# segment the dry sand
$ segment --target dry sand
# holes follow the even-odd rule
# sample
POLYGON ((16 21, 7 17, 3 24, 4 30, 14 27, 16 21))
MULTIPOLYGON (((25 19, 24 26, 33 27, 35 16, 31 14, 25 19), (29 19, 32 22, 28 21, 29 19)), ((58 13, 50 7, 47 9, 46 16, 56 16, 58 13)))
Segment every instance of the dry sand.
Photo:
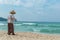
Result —
POLYGON ((60 35, 56 35, 44 34, 40 34, 27 32, 18 32, 14 33, 17 35, 8 35, 7 32, 1 31, 0 32, 0 40, 60 40, 60 35))

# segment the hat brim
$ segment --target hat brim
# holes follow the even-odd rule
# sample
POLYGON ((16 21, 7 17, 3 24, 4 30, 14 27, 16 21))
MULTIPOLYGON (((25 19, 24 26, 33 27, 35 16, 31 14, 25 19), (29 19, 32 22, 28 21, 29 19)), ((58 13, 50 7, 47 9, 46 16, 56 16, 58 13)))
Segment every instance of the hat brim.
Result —
POLYGON ((9 13, 12 14, 17 14, 15 13, 9 13))
POLYGON ((17 13, 11 12, 9 13, 11 14, 15 14, 17 13))

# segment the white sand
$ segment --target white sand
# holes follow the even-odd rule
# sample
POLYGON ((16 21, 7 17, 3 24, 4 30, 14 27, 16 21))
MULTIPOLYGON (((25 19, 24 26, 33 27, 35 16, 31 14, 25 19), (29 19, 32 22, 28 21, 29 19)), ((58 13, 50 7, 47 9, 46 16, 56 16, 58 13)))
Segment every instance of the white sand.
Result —
POLYGON ((1 31, 0 32, 0 40, 60 40, 60 35, 55 35, 43 34, 39 34, 27 32, 18 32, 14 33, 17 35, 8 35, 7 32, 1 31))

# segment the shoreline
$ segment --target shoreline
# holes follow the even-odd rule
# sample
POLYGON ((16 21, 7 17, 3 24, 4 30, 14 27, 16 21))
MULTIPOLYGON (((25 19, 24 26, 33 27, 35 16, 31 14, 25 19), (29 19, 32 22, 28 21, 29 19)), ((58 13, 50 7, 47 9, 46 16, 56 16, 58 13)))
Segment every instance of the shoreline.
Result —
MULTIPOLYGON (((16 31, 13 33, 31 33, 41 35, 39 34, 49 35, 53 35, 54 36, 55 35, 60 36, 60 33, 44 33, 38 32, 40 33, 36 32, 22 32, 16 31)), ((7 31, 0 31, 0 32, 4 32, 7 33, 7 31)))
POLYGON ((45 34, 40 33, 40 34, 29 32, 15 32, 16 35, 8 35, 7 32, 3 31, 0 31, 0 40, 60 40, 60 35, 57 35, 45 34))

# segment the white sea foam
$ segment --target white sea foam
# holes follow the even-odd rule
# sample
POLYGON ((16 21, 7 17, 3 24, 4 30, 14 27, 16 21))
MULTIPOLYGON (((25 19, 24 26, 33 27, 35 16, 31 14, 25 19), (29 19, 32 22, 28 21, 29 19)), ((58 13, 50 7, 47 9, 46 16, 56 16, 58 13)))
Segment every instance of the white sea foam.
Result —
POLYGON ((4 23, 0 23, 0 25, 6 25, 4 23))
POLYGON ((40 31, 39 27, 38 29, 34 28, 33 29, 34 32, 39 32, 40 31))
POLYGON ((15 26, 19 26, 23 24, 14 24, 15 26))
POLYGON ((37 25, 34 23, 24 23, 22 24, 29 25, 37 25))

